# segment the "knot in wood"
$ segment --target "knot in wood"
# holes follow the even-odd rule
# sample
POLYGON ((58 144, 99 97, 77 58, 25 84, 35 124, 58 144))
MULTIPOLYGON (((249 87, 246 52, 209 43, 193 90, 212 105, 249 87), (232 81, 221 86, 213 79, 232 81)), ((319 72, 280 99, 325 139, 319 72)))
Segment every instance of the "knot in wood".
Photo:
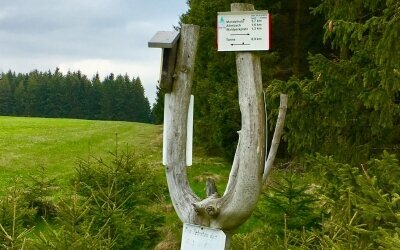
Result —
POLYGON ((205 210, 206 210, 207 214, 211 217, 217 217, 219 215, 219 211, 218 207, 215 207, 214 205, 211 205, 207 206, 205 210))
POLYGON ((200 216, 212 217, 213 218, 217 217, 219 215, 220 211, 217 201, 215 198, 213 199, 208 198, 206 199, 196 203, 192 203, 193 208, 197 215, 198 214, 200 216))

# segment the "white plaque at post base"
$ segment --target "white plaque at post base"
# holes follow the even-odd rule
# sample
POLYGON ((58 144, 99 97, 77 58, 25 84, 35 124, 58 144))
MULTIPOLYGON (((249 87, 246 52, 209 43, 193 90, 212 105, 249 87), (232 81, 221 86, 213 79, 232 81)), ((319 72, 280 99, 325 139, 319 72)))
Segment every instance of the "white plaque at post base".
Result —
POLYGON ((237 11, 235 12, 219 12, 217 18, 217 43, 218 51, 264 51, 270 49, 270 16, 267 11, 237 11))
POLYGON ((183 226, 183 230, 181 246, 181 250, 225 250, 226 235, 222 230, 216 229, 195 225, 185 223, 183 226))

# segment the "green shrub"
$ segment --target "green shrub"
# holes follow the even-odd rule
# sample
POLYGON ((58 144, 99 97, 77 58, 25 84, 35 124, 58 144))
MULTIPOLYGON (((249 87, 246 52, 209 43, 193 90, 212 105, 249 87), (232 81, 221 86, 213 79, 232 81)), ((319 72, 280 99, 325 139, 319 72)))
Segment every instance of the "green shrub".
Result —
POLYGON ((321 220, 321 213, 316 206, 318 198, 314 192, 313 187, 303 182, 301 177, 294 173, 284 173, 272 180, 264 192, 255 212, 256 217, 268 223, 273 228, 272 232, 279 235, 280 237, 284 236, 285 231, 296 231, 300 232, 305 229, 319 228, 319 224, 321 220))
POLYGON ((31 243, 30 248, 41 249, 111 249, 114 243, 107 237, 106 224, 101 228, 96 230, 98 232, 93 232, 93 225, 94 217, 89 214, 90 208, 89 204, 91 199, 80 197, 76 192, 76 188, 74 188, 73 194, 66 198, 60 200, 57 206, 57 217, 51 226, 45 219, 46 228, 37 235, 37 239, 31 243))
POLYGON ((22 249, 27 243, 27 237, 31 232, 33 228, 35 210, 29 208, 28 203, 24 199, 24 190, 19 180, 15 180, 14 184, 8 189, 4 197, 0 197, 0 247, 7 249, 22 249))
POLYGON ((233 235, 232 244, 232 249, 400 249, 400 183, 400 165, 395 155, 384 152, 380 159, 372 159, 358 166, 335 162, 332 157, 317 155, 308 157, 305 163, 305 168, 309 170, 304 178, 294 174, 282 171, 273 174, 269 186, 263 194, 253 217, 263 222, 260 226, 253 228, 250 233, 233 235))
POLYGON ((152 247, 157 241, 159 237, 158 229, 164 222, 164 217, 156 211, 152 211, 151 207, 156 201, 157 197, 161 194, 166 192, 166 186, 157 179, 154 170, 138 156, 128 152, 124 152, 120 154, 117 152, 112 154, 113 159, 109 162, 99 159, 94 158, 81 161, 77 168, 76 183, 79 183, 78 188, 78 193, 83 197, 91 197, 89 204, 90 208, 89 213, 94 218, 92 231, 105 227, 107 232, 107 236, 115 243, 112 249, 139 249, 152 247))
POLYGON ((40 166, 36 174, 29 176, 29 180, 24 183, 24 199, 28 204, 32 208, 36 210, 36 217, 53 218, 56 214, 56 210, 54 198, 55 193, 59 190, 59 188, 56 182, 56 178, 49 178, 46 172, 46 167, 40 166))
POLYGON ((232 240, 230 245, 232 250, 241 250, 245 249, 247 250, 270 249, 283 249, 283 240, 277 235, 271 232, 272 228, 265 226, 267 227, 255 229, 251 232, 247 233, 238 233, 233 235, 232 240))
POLYGON ((400 178, 400 166, 395 155, 391 155, 384 152, 381 159, 373 159, 368 162, 357 167, 346 164, 337 163, 330 157, 326 157, 319 155, 315 157, 310 157, 307 164, 314 169, 321 186, 320 193, 320 204, 325 212, 325 218, 322 223, 322 229, 318 234, 320 245, 331 248, 332 247, 364 249, 376 249, 383 246, 383 237, 388 237, 395 234, 400 225, 400 192, 398 181, 400 178))
POLYGON ((56 211, 57 215, 56 219, 52 225, 46 222, 47 228, 39 233, 36 240, 32 243, 32 247, 39 249, 149 249, 157 243, 159 236, 158 228, 164 224, 164 217, 151 209, 157 196, 166 191, 165 185, 160 185, 153 170, 144 161, 140 160, 138 156, 128 152, 116 153, 112 154, 112 161, 97 159, 93 157, 79 162, 76 175, 72 181, 73 193, 69 198, 63 198, 58 202, 56 211))

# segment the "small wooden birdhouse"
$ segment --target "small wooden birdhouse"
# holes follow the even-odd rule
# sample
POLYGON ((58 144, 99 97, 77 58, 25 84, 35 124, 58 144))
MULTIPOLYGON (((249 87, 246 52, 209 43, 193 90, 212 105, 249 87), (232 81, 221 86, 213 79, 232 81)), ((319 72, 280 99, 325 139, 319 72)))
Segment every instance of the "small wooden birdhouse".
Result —
POLYGON ((179 31, 158 31, 151 39, 148 43, 148 47, 153 48, 162 48, 162 57, 160 79, 159 81, 161 89, 168 93, 172 91, 173 78, 175 67, 177 48, 177 46, 180 35, 179 31))

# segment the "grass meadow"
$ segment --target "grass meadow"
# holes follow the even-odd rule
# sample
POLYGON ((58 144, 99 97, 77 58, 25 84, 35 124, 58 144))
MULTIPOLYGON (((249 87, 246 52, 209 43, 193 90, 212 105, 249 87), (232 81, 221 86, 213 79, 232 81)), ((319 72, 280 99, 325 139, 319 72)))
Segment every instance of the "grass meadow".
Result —
MULTIPOLYGON (((23 180, 38 172, 39 168, 44 167, 49 177, 55 177, 60 187, 66 187, 70 178, 73 174, 78 161, 89 157, 104 158, 110 157, 110 152, 115 152, 117 143, 119 151, 127 148, 144 158, 150 166, 159 169, 160 178, 164 178, 164 172, 161 163, 162 153, 162 126, 130 122, 81 120, 72 119, 17 117, 10 117, 0 116, 0 195, 17 177, 23 180)), ((189 179, 194 190, 199 196, 204 196, 205 181, 207 177, 213 177, 217 182, 218 188, 222 190, 225 186, 229 175, 230 165, 220 158, 213 158, 208 156, 201 150, 195 148, 193 166, 189 168, 189 179)))
POLYGON ((68 119, 35 118, 17 117, 0 117, 0 193, 16 178, 24 179, 37 172, 39 167, 44 167, 49 176, 55 177, 63 188, 73 173, 79 159, 86 159, 91 156, 106 158, 110 156, 109 152, 114 152, 118 142, 118 149, 122 150, 127 147, 148 160, 153 166, 160 166, 161 150, 162 127, 148 124, 125 122, 80 120, 68 119))

